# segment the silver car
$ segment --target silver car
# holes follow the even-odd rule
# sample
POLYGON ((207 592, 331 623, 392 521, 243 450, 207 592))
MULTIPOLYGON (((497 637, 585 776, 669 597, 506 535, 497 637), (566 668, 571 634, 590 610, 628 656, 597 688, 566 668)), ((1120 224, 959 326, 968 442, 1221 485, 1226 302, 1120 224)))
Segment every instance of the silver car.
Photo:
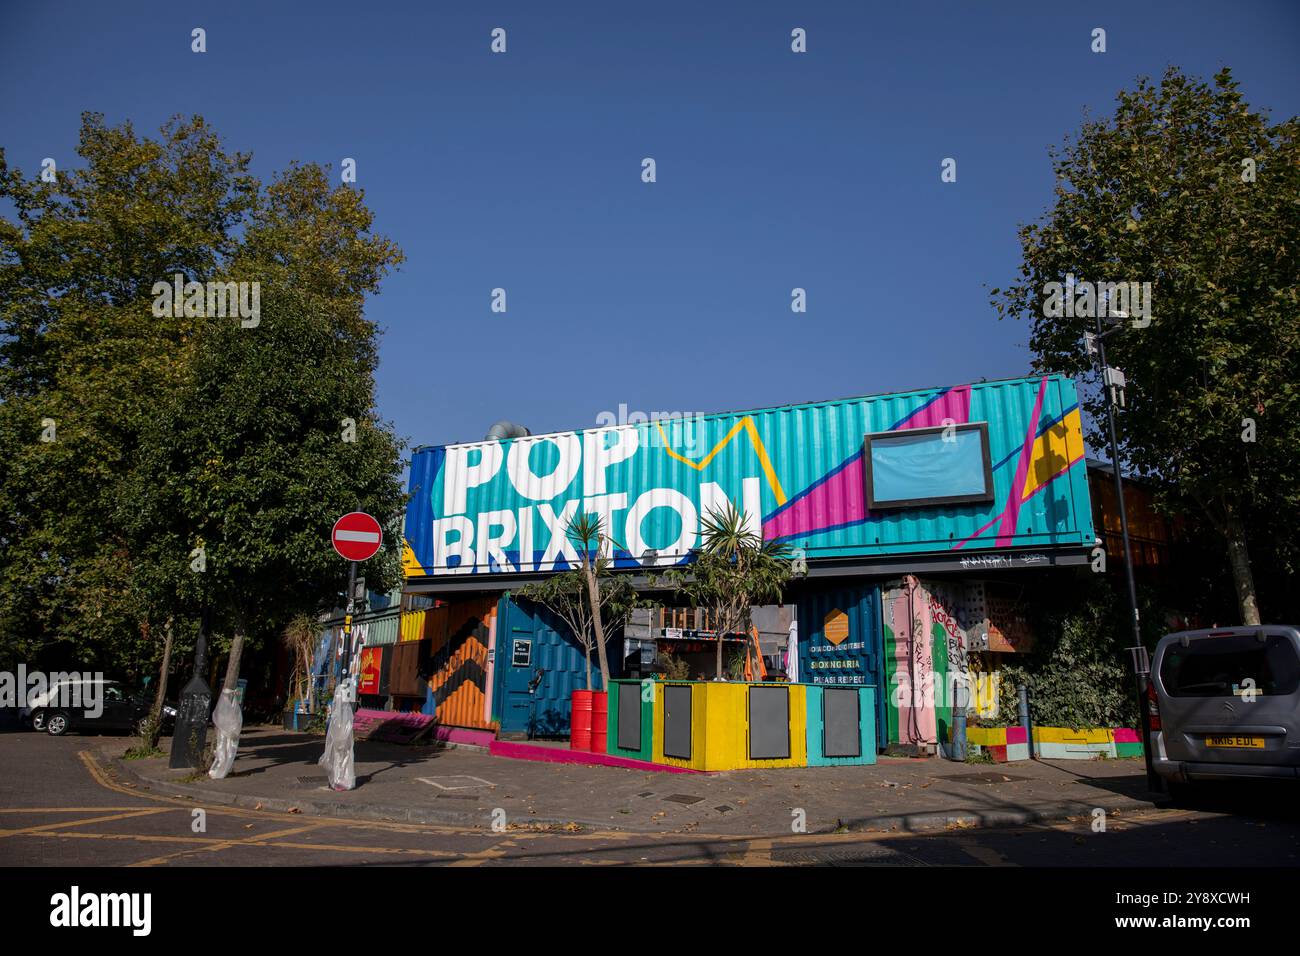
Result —
POLYGON ((1167 635, 1159 641, 1152 662, 1148 706, 1151 715, 1153 767, 1175 791, 1193 781, 1232 778, 1300 779, 1300 630, 1295 626, 1265 625, 1186 631, 1167 635))

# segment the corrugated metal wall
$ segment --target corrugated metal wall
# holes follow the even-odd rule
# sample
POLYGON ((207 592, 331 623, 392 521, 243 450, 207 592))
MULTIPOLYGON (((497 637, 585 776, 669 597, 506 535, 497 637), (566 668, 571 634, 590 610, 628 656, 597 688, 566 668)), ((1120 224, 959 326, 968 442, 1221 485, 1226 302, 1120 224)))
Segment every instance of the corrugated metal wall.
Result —
POLYGON ((427 683, 432 710, 440 724, 469 728, 490 729, 492 725, 485 715, 485 706, 490 628, 496 609, 496 598, 470 598, 425 610, 402 612, 398 648, 411 642, 428 641, 430 678, 427 683))
POLYGON ((399 633, 400 615, 395 612, 364 621, 369 626, 366 641, 367 646, 381 646, 395 644, 398 639, 399 633))
POLYGON ((875 704, 879 746, 886 743, 884 696, 886 692, 880 592, 875 584, 808 586, 800 590, 797 602, 799 650, 798 654, 799 674, 797 679, 807 683, 840 686, 876 686, 875 704), (840 616, 847 618, 847 634, 837 643, 827 636, 827 619, 840 616))
POLYGON ((417 450, 413 457, 406 534, 412 560, 430 574, 529 571, 564 566, 567 555, 553 545, 551 527, 562 525, 566 507, 610 511, 613 536, 631 552, 617 554, 619 565, 678 563, 695 542, 700 513, 719 503, 714 488, 751 514, 767 539, 783 539, 806 549, 808 558, 1092 544, 1093 537, 1076 390, 1071 378, 1047 376, 716 415, 652 424, 417 450), (867 513, 861 448, 867 433, 944 425, 948 423, 988 422, 994 501, 867 513), (465 539, 473 539, 464 562, 456 552, 465 539), (645 558, 646 548, 657 549, 658 558, 645 558), (592 459, 612 460, 605 468, 592 459))
MULTIPOLYGON (((564 737, 570 733, 572 691, 586 689, 585 655, 582 648, 570 635, 567 627, 543 608, 528 601, 502 598, 496 660, 496 691, 493 697, 494 711, 503 732, 526 732, 531 719, 538 737, 564 737), (513 667, 510 655, 512 641, 517 639, 531 641, 530 663, 524 667, 513 667), (531 702, 527 693, 527 682, 538 667, 544 674, 531 702)), ((618 661, 612 649, 619 646, 617 635, 610 635, 610 665, 612 674, 617 675, 618 661)), ((593 690, 602 690, 601 677, 594 649, 592 655, 593 690)))

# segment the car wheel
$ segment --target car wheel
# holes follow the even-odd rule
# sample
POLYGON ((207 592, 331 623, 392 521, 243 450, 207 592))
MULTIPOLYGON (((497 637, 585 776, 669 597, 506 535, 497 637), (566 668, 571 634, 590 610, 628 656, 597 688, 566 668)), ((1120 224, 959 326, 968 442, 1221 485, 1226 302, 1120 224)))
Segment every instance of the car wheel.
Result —
POLYGON ((45 728, 46 715, 44 711, 38 711, 32 715, 32 727, 35 732, 43 732, 45 728))
POLYGON ((56 712, 49 715, 46 721, 46 729, 49 735, 54 736, 61 736, 67 733, 69 726, 69 720, 67 715, 62 712, 56 712))

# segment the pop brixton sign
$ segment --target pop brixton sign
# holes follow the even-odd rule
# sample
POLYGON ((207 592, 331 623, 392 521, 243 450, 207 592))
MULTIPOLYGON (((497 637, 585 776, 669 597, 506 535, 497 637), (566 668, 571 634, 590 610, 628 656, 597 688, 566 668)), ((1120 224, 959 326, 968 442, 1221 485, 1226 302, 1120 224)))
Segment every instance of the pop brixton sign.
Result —
POLYGON ((949 552, 956 556, 987 549, 1092 547, 1093 538, 1077 392, 1072 378, 1043 376, 758 410, 652 421, 504 440, 419 448, 413 453, 404 558, 408 576, 551 572, 575 566, 580 557, 564 529, 579 511, 599 516, 612 539, 605 549, 617 567, 663 567, 685 562, 700 540, 702 517, 731 503, 765 540, 784 540, 809 558, 949 552), (881 433, 908 433, 904 442, 882 440, 881 433))

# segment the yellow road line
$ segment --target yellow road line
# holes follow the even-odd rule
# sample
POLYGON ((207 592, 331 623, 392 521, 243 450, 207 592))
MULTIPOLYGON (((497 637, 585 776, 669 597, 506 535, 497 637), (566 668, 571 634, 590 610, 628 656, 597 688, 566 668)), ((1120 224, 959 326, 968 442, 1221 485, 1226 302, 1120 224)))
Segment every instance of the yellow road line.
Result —
POLYGON ((313 822, 301 826, 235 840, 216 840, 204 846, 192 847, 172 853, 131 864, 131 866, 151 866, 198 852, 217 852, 241 845, 277 845, 266 842, 280 837, 296 835, 329 825, 313 822))
POLYGON ((0 808, 0 814, 14 814, 71 813, 125 811, 140 809, 135 806, 95 806, 93 807, 36 807, 0 808))
POLYGON ((97 823, 155 815, 168 812, 168 808, 146 808, 124 813, 120 813, 77 820, 69 820, 17 829, 11 829, 0 830, 0 838, 47 833, 63 828, 81 826, 93 823, 97 823))

